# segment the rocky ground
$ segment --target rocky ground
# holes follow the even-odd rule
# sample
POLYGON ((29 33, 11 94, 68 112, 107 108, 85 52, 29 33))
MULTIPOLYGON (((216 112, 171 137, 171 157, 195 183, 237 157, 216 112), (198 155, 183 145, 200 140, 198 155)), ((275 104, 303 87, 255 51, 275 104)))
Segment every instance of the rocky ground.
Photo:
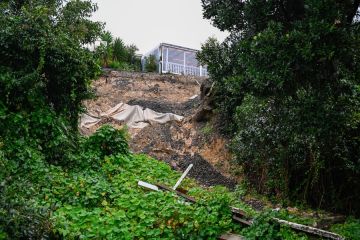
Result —
MULTIPOLYGON (((198 180, 203 186, 223 185, 233 189, 238 179, 235 179, 230 166, 231 155, 227 149, 227 141, 216 133, 207 123, 194 121, 194 117, 199 111, 200 101, 200 86, 206 79, 187 76, 181 76, 135 73, 131 73, 111 71, 93 83, 93 87, 96 98, 85 102, 87 112, 95 114, 106 111, 121 102, 131 105, 139 105, 145 108, 149 108, 155 111, 165 113, 174 113, 185 117, 182 122, 171 122, 164 124, 156 124, 140 129, 128 129, 131 137, 130 146, 135 153, 145 153, 155 158, 169 163, 171 167, 182 172, 191 163, 195 165, 188 175, 198 180)), ((84 134, 90 134, 104 123, 109 123, 118 128, 122 125, 111 120, 101 122, 91 129, 82 130, 84 134)))

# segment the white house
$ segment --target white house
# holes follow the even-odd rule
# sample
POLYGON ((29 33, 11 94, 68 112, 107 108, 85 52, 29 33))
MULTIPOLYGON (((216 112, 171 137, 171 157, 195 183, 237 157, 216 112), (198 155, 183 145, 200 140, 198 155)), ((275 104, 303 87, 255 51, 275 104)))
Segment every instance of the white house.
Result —
POLYGON ((196 58, 198 50, 166 43, 162 43, 154 49, 142 57, 142 62, 143 70, 145 70, 146 60, 151 54, 155 57, 157 64, 159 73, 169 73, 186 75, 203 76, 208 76, 207 67, 205 66, 201 66, 196 58))

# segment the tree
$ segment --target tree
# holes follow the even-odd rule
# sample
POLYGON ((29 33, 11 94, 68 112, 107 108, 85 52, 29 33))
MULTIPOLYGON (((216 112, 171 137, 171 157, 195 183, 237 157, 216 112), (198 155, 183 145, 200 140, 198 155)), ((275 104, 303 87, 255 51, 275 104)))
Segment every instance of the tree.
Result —
POLYGON ((28 142, 48 151, 50 160, 55 162, 63 157, 66 146, 71 147, 71 135, 77 132, 79 115, 83 110, 82 101, 90 96, 89 86, 91 80, 100 72, 92 53, 82 46, 97 39, 102 29, 102 24, 90 21, 89 16, 96 10, 96 6, 89 1, 38 0, 10 1, 0 3, 0 12, 5 13, 0 15, 0 111, 2 115, 0 123, 0 137, 6 138, 9 145, 20 136, 24 139, 38 139, 28 142), (63 143, 67 138, 68 144, 63 143), (16 119, 23 119, 19 123, 16 119))
POLYGON ((134 64, 136 59, 136 53, 139 49, 138 48, 135 44, 131 44, 126 47, 126 49, 128 54, 128 58, 127 61, 132 64, 134 64))
POLYGON ((113 47, 113 59, 117 61, 122 62, 127 61, 128 55, 126 47, 124 43, 121 38, 117 38, 114 40, 113 47))
POLYGON ((96 48, 96 56, 100 59, 101 63, 101 65, 105 67, 109 67, 109 62, 110 62, 113 55, 113 48, 112 41, 113 43, 113 38, 112 34, 108 31, 106 31, 102 33, 100 38, 101 40, 100 46, 96 48))
POLYGON ((157 71, 157 67, 156 58, 154 55, 151 55, 145 59, 145 68, 147 72, 155 72, 157 71))
POLYGON ((359 47, 360 35, 358 18, 360 1, 356 0, 339 1, 335 0, 318 1, 314 0, 272 0, 268 1, 254 0, 245 1, 219 0, 202 0, 205 18, 210 19, 219 29, 229 31, 230 35, 222 44, 211 39, 203 45, 199 58, 208 68, 212 77, 216 83, 216 94, 219 104, 227 118, 232 119, 233 129, 237 132, 234 137, 234 151, 248 178, 261 192, 292 200, 301 200, 316 206, 351 212, 359 214, 360 190, 359 176, 360 142, 358 135, 360 128, 359 110, 360 102, 359 80, 360 76, 359 47))

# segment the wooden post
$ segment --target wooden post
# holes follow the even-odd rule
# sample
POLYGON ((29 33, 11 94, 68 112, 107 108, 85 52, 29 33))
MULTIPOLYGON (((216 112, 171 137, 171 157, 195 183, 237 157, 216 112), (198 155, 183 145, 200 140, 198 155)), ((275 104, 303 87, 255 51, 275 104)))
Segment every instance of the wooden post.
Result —
POLYGON ((179 179, 173 188, 173 190, 176 190, 177 188, 181 183, 186 176, 193 166, 193 164, 190 164, 188 167, 179 179))

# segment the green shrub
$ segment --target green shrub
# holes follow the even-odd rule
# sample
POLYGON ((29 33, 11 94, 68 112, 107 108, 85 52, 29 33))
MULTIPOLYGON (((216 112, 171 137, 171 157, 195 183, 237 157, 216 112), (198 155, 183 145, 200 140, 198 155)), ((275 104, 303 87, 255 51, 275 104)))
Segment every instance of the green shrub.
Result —
POLYGON ((115 69, 121 71, 133 71, 135 70, 134 66, 131 65, 125 62, 114 61, 109 64, 109 66, 110 68, 115 69))
POLYGON ((271 218, 275 216, 275 213, 269 212, 260 215, 255 218, 251 226, 242 230, 241 234, 247 239, 252 240, 260 239, 283 240, 306 240, 309 238, 303 234, 297 234, 287 227, 283 226, 273 222, 271 218))
MULTIPOLYGON (((49 201, 55 197, 61 201, 61 207, 54 214, 55 229, 66 238, 76 238, 80 236, 88 238, 130 239, 137 238, 187 239, 215 239, 222 233, 232 229, 238 229, 236 225, 232 225, 231 214, 229 209, 230 199, 228 194, 214 192, 205 199, 196 204, 185 203, 180 197, 168 192, 150 192, 137 186, 137 181, 160 182, 173 186, 180 175, 175 172, 166 164, 142 155, 116 155, 105 159, 102 163, 101 170, 95 175, 91 176, 87 173, 83 176, 76 174, 71 175, 64 180, 64 184, 59 185, 54 189, 50 189, 49 201), (102 179, 100 185, 98 177, 102 179)), ((207 191, 201 190, 197 195, 203 195, 207 191)), ((188 179, 183 186, 189 184, 188 179)))
POLYGON ((121 154, 122 155, 129 155, 129 148, 127 140, 127 134, 125 129, 118 130, 109 125, 103 125, 92 135, 88 138, 84 144, 85 151, 92 151, 100 154, 100 157, 103 158, 106 156, 121 154))
POLYGON ((109 31, 105 31, 102 35, 101 38, 103 42, 95 50, 95 54, 97 57, 98 61, 102 67, 109 67, 121 71, 141 71, 141 59, 135 55, 138 50, 135 44, 128 45, 126 46, 122 39, 118 38, 114 38, 109 31))
POLYGON ((343 236, 347 239, 355 240, 359 240, 360 238, 360 220, 352 218, 349 218, 345 223, 341 224, 337 224, 331 227, 331 231, 335 232, 343 236))
POLYGON ((153 55, 151 55, 145 59, 145 70, 148 72, 157 72, 158 69, 156 57, 153 55))

